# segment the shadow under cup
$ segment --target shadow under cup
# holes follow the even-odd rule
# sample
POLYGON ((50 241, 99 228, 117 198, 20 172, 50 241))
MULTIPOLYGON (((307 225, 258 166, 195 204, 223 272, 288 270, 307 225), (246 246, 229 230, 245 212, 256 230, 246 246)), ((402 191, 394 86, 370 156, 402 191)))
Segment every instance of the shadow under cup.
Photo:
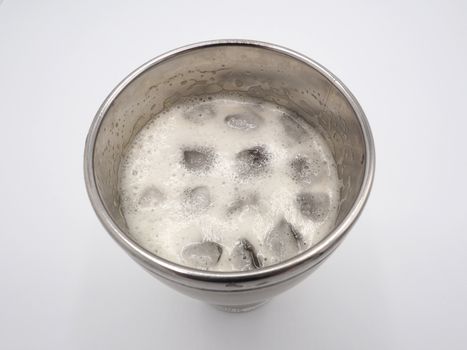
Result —
POLYGON ((327 70, 315 62, 295 52, 270 44, 240 40, 229 40, 197 44, 172 51, 147 63, 129 75, 109 96, 98 111, 87 138, 85 154, 85 173, 87 189, 95 211, 109 233, 137 262, 154 275, 183 293, 215 305, 221 305, 226 311, 241 311, 248 310, 297 283, 311 272, 334 250, 356 220, 364 205, 370 191, 374 169, 374 152, 371 132, 363 112, 352 94, 327 70), (339 210, 334 229, 320 242, 301 254, 285 262, 253 271, 241 272, 212 272, 198 270, 176 264, 160 258, 147 251, 132 240, 120 208, 118 185, 118 173, 120 161, 132 139, 145 124, 162 110, 187 97, 227 92, 240 93, 280 105, 298 114, 321 134, 327 142, 336 162, 338 175, 342 183, 339 210))

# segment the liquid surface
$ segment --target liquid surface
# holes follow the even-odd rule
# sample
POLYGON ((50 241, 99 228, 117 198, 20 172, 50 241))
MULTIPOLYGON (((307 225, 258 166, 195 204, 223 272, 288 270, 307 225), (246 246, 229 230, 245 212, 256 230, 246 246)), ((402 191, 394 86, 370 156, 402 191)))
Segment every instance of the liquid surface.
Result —
POLYGON ((224 271, 245 271, 277 263, 292 257, 316 243, 332 229, 336 220, 340 186, 338 181, 335 162, 325 141, 315 130, 288 111, 271 103, 235 96, 206 96, 177 105, 156 116, 136 135, 120 165, 119 188, 122 201, 121 207, 132 236, 141 246, 161 257, 180 264, 202 269, 224 271))

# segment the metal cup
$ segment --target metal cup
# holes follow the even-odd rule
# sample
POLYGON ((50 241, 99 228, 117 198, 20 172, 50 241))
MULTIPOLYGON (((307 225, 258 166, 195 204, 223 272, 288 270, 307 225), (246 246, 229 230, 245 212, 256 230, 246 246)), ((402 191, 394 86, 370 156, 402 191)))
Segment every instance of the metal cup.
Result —
POLYGON ((219 40, 190 45, 164 54, 146 63, 127 76, 108 96, 98 111, 90 128, 85 147, 84 166, 86 185, 91 202, 98 217, 111 236, 133 259, 154 276, 182 293, 214 305, 226 311, 235 312, 251 310, 301 281, 319 266, 341 242, 360 214, 369 195, 374 174, 375 154, 371 131, 363 111, 353 95, 333 74, 316 62, 296 52, 273 44, 244 40, 219 40), (215 272, 199 270, 177 264, 158 257, 137 244, 130 235, 120 208, 120 199, 118 189, 118 169, 123 154, 134 136, 153 117, 182 98, 223 92, 238 92, 281 105, 299 114, 325 138, 335 158, 339 178, 342 182, 341 194, 338 216, 333 230, 314 246, 289 260, 253 271, 239 272, 215 272))

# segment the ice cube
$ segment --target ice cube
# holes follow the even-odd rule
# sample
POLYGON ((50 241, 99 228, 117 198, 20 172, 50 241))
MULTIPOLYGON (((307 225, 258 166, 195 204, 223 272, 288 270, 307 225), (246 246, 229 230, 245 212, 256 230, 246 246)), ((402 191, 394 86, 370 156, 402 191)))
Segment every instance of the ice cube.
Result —
POLYGON ((165 199, 165 195, 157 188, 153 186, 152 186, 145 188, 142 192, 139 198, 138 203, 141 208, 149 208, 154 207, 158 205, 165 199))
POLYGON ((218 262, 222 254, 222 247, 218 244, 214 242, 210 241, 204 241, 206 242, 193 243, 186 246, 182 249, 181 255, 182 259, 185 263, 191 267, 203 269, 207 269, 216 265, 218 262))
POLYGON ((322 180, 329 175, 327 171, 327 163, 323 160, 321 155, 317 152, 312 152, 305 155, 299 154, 290 162, 291 174, 292 179, 298 182, 309 184, 322 180))
POLYGON ((184 118, 194 123, 198 124, 202 124, 207 121, 215 117, 215 111, 213 106, 209 104, 203 103, 199 103, 201 104, 196 104, 188 108, 184 113, 184 118))
POLYGON ((299 142, 303 141, 309 136, 306 130, 291 116, 287 114, 283 114, 281 118, 281 122, 285 132, 288 136, 294 140, 299 142))
POLYGON ((256 114, 250 113, 245 113, 243 114, 232 114, 225 117, 224 121, 230 128, 242 130, 246 131, 250 131, 255 129, 259 127, 260 123, 262 123, 262 118, 256 114))
POLYGON ((241 213, 242 211, 257 207, 258 205, 259 198, 257 193, 251 192, 253 193, 247 193, 240 196, 233 201, 228 207, 227 211, 228 215, 241 213))
POLYGON ((233 249, 231 253, 230 259, 232 264, 235 269, 243 271, 255 269, 261 267, 261 264, 259 260, 255 249, 253 245, 246 239, 242 239, 237 242, 233 249))
POLYGON ((264 243, 265 243, 265 247, 270 253, 272 262, 279 262, 297 255, 304 246, 302 235, 285 219, 281 219, 271 231, 266 235, 264 243))
POLYGON ((183 163, 186 168, 191 171, 208 171, 212 166, 214 162, 214 153, 213 149, 206 147, 198 147, 194 148, 187 148, 183 149, 183 163))
POLYGON ((291 162, 290 165, 292 172, 292 178, 296 181, 300 182, 309 183, 308 184, 312 182, 313 175, 311 164, 307 158, 299 155, 294 158, 291 162))
POLYGON ((236 155, 237 165, 239 173, 243 176, 248 176, 259 175, 267 171, 269 166, 270 158, 270 154, 266 150, 264 146, 257 146, 241 151, 236 155))
POLYGON ((190 212, 194 213, 198 213, 204 211, 210 206, 211 200, 209 189, 205 186, 199 186, 194 188, 190 188, 184 191, 184 199, 183 204, 185 208, 190 212))
POLYGON ((325 219, 329 212, 330 204, 330 200, 329 196, 325 193, 316 193, 302 192, 297 195, 296 199, 296 203, 302 215, 316 222, 320 222, 325 219))

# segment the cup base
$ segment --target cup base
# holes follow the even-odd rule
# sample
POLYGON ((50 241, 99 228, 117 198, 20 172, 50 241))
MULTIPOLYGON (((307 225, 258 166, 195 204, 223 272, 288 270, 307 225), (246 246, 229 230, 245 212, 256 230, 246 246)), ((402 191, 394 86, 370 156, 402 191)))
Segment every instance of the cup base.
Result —
POLYGON ((221 311, 231 313, 242 313, 252 311, 266 304, 269 300, 265 300, 257 303, 242 305, 211 305, 215 308, 221 311))

